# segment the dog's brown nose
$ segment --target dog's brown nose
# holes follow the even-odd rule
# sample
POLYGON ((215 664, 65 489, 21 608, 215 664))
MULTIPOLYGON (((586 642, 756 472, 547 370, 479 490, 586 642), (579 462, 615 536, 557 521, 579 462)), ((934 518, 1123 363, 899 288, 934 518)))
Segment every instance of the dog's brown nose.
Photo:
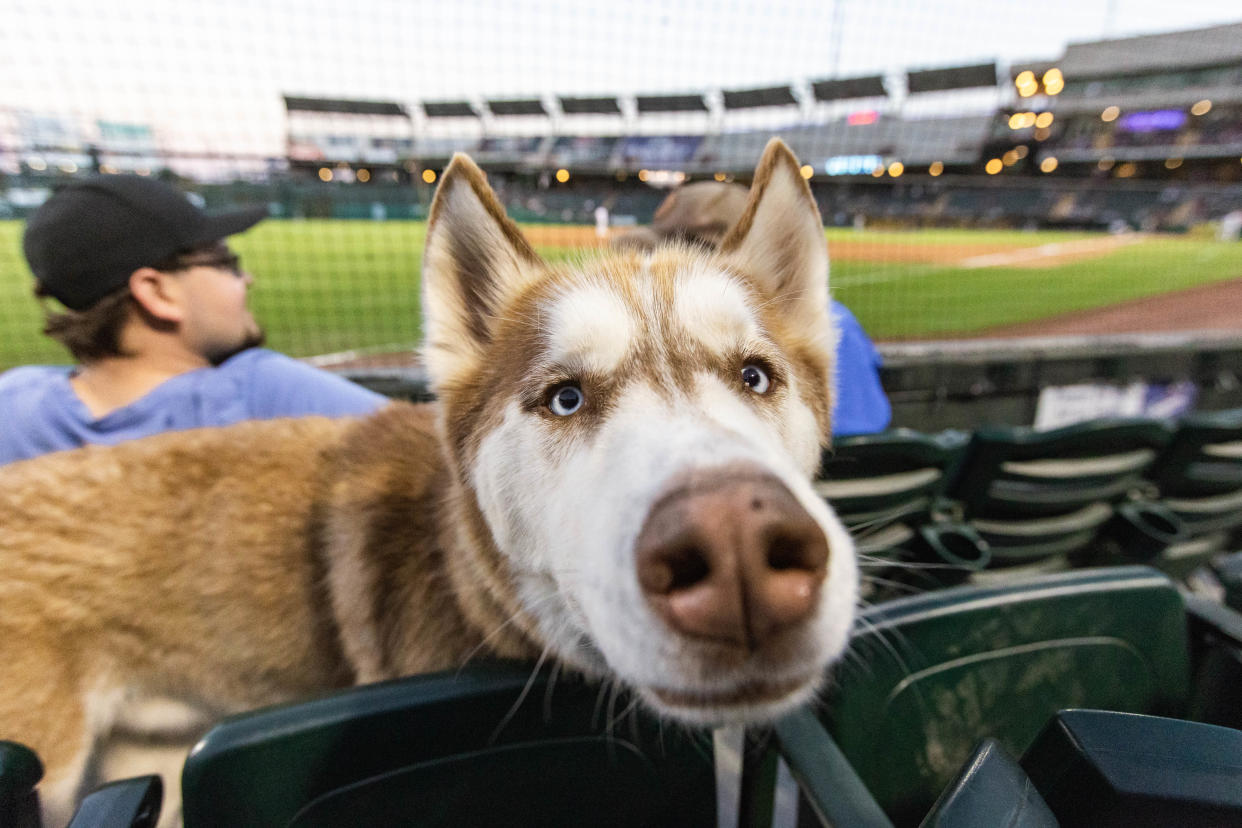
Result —
POLYGON ((692 477, 658 501, 648 516, 635 546, 638 581, 653 609, 677 631, 693 637, 717 640, 753 650, 776 632, 809 618, 817 605, 829 555, 828 543, 821 528, 780 481, 761 470, 733 468, 692 477))

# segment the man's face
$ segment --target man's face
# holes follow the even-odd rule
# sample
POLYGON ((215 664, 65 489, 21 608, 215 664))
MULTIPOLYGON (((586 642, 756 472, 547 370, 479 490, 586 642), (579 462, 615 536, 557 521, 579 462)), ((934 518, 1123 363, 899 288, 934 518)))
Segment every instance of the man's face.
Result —
POLYGON ((264 337, 262 329, 247 306, 247 294, 254 277, 242 268, 237 257, 222 243, 184 256, 178 277, 183 286, 186 315, 181 329, 188 346, 212 363, 217 364, 244 349, 262 344, 264 337))

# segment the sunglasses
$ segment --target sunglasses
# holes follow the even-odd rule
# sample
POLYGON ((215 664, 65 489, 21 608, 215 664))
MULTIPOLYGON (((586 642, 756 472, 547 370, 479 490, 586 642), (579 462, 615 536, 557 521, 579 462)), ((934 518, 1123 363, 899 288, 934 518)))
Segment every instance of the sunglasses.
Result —
POLYGON ((184 270, 199 267, 205 267, 227 271, 236 277, 240 278, 244 276, 245 272, 241 265, 240 257, 235 254, 228 254, 197 258, 188 258, 179 260, 167 270, 184 270))

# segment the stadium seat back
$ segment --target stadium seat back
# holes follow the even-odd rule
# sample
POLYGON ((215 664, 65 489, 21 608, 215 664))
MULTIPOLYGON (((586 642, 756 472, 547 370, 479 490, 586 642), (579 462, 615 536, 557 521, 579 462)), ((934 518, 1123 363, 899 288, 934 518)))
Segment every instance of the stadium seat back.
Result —
POLYGON ((875 434, 839 438, 824 454, 816 490, 831 504, 853 536, 868 576, 866 597, 871 600, 958 583, 986 563, 988 553, 972 530, 956 521, 943 497, 970 437, 968 432, 951 431, 929 434, 910 429, 898 428, 875 434))
POLYGON ((875 434, 853 436, 835 440, 832 448, 825 451, 816 490, 833 505, 847 527, 886 523, 927 514, 933 509, 968 441, 969 434, 953 431, 932 435, 905 428, 898 428, 875 434))
POLYGON ((1143 476, 1170 438, 1170 427, 1162 421, 1146 418, 1113 418, 1088 421, 1045 432, 1025 427, 991 426, 975 431, 956 480, 950 485, 950 495, 962 503, 968 523, 990 544, 993 565, 1011 565, 1070 555, 1092 547, 1115 514, 1114 504, 1144 494, 1150 485, 1143 476))
POLYGON ((1178 515, 1194 537, 1222 531, 1233 532, 1242 527, 1242 408, 1227 411, 1201 412, 1187 415, 1179 422, 1169 444, 1147 474, 1157 485, 1163 503, 1178 515))
POLYGON ((1064 572, 993 587, 958 587, 880 604, 865 612, 851 651, 836 671, 822 714, 827 728, 873 795, 898 824, 917 824, 983 737, 992 737, 1017 756, 1056 711, 1070 706, 1169 715, 1183 711, 1188 703, 1190 671, 1183 602, 1171 580, 1151 568, 1129 566, 1064 572))
POLYGON ((182 776, 186 828, 223 825, 318 826, 428 826, 525 824, 554 825, 715 825, 715 772, 710 737, 679 727, 663 727, 605 689, 561 677, 551 688, 546 674, 531 676, 530 666, 495 664, 357 688, 321 699, 233 717, 212 730, 189 757, 182 776))

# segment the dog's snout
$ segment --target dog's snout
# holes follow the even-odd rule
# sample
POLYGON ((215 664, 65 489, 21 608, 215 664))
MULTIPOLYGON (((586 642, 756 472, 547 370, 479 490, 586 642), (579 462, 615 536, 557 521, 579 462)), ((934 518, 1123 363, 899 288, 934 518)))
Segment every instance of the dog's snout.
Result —
POLYGON ((671 626, 684 635, 755 648, 777 632, 809 618, 816 608, 830 553, 823 530, 779 480, 765 472, 728 469, 694 477, 657 502, 645 521, 636 546, 637 577, 650 605, 671 626))

